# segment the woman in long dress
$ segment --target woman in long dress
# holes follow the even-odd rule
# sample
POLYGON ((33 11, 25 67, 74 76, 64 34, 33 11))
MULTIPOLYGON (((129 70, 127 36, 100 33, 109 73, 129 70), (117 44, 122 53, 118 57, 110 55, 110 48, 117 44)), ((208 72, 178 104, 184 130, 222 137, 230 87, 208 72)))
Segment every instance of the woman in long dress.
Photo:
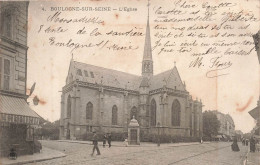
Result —
POLYGON ((235 152, 239 151, 240 151, 240 150, 237 143, 237 138, 235 137, 233 141, 233 144, 231 145, 232 151, 237 151, 235 152))

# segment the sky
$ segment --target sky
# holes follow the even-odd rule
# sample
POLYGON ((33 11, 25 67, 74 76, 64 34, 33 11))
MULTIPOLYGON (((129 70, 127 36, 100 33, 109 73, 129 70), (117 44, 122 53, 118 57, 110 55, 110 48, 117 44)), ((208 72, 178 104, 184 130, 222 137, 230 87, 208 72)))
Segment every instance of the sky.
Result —
MULTIPOLYGON (((29 99, 31 108, 44 118, 53 121, 58 120, 60 116, 60 105, 62 88, 65 84, 71 58, 77 61, 125 72, 137 75, 141 75, 141 66, 145 36, 113 36, 104 34, 112 31, 125 32, 131 30, 145 34, 147 19, 147 1, 136 0, 120 1, 109 1, 105 0, 97 1, 31 1, 29 5, 28 22, 28 79, 27 83, 28 91, 35 81, 36 87, 33 94, 29 99), (87 48, 80 48, 72 51, 72 49, 67 47, 58 47, 50 44, 50 38, 54 38, 56 42, 62 42, 67 43, 71 38, 73 42, 82 43, 97 43, 109 40, 110 45, 133 46, 134 50, 113 50, 106 48, 95 47, 87 48), (58 7, 86 7, 92 7, 92 11, 62 11, 59 18, 84 18, 82 17, 93 18, 103 21, 103 23, 59 23, 52 21, 48 21, 48 17, 53 15, 57 11, 58 7), (110 7, 112 11, 93 11, 96 7, 110 7), (36 107, 32 102, 32 98, 36 95, 40 98, 40 103, 36 107), (52 32, 48 31, 49 26, 52 29, 62 29, 66 32, 52 32), (97 34, 90 36, 91 32, 97 28, 102 35, 97 34), (86 34, 77 34, 78 30, 86 30, 86 34), (124 11, 126 7, 134 11, 124 11)), ((232 63, 232 66, 218 72, 210 72, 216 74, 228 74, 212 78, 206 77, 207 72, 213 69, 209 67, 189 67, 190 63, 197 58, 193 53, 198 53, 205 52, 206 48, 201 46, 201 42, 210 44, 223 40, 228 43, 241 42, 245 40, 253 42, 253 37, 232 37, 220 36, 217 38, 197 38, 194 44, 195 39, 187 37, 180 37, 182 31, 177 29, 173 30, 170 28, 187 27, 194 24, 198 27, 220 25, 224 12, 230 12, 239 13, 242 9, 243 13, 248 13, 259 19, 259 1, 255 0, 223 1, 212 1, 210 5, 207 1, 200 0, 196 4, 195 1, 169 0, 156 1, 152 0, 150 3, 150 10, 149 15, 152 47, 155 47, 160 39, 162 43, 168 40, 177 45, 172 52, 160 52, 161 49, 157 47, 153 51, 154 75, 173 68, 175 62, 182 80, 185 81, 187 90, 194 99, 201 99, 203 103, 203 111, 208 110, 216 110, 231 115, 237 129, 245 133, 250 131, 255 125, 255 121, 247 112, 255 108, 259 97, 259 80, 260 70, 256 52, 254 49, 247 55, 223 55, 225 48, 219 47, 221 60, 232 63), (187 11, 205 11, 205 6, 210 6, 208 9, 216 13, 216 21, 206 23, 202 21, 191 22, 183 22, 159 23, 155 21, 162 16, 158 11, 176 11, 180 10, 186 14, 180 15, 169 14, 168 18, 173 17, 178 19, 188 17, 187 11), (189 43, 190 52, 181 52, 177 51, 181 43, 189 43), (155 29, 156 24, 168 28, 168 30, 155 29), (221 8, 226 1, 230 6, 225 8, 221 8), (165 36, 171 32, 171 37, 167 38, 165 36), (192 4, 198 5, 192 9, 192 4), (157 34, 164 34, 161 37, 157 34)), ((226 31, 227 34, 256 33, 259 29, 259 21, 251 22, 241 22, 230 22, 236 27, 232 29, 217 30, 201 29, 196 33, 202 32, 208 35, 215 35, 219 32, 223 35, 226 31), (246 26, 250 24, 246 29, 238 29, 238 27, 246 26)), ((205 55, 203 58, 205 66, 211 66, 217 55, 205 55)), ((254 45, 237 45, 229 47, 233 50, 239 50, 241 49, 249 51, 254 45)), ((184 30, 183 33, 186 34, 189 32, 184 30)), ((95 10, 100 10, 105 8, 98 8, 95 10)))

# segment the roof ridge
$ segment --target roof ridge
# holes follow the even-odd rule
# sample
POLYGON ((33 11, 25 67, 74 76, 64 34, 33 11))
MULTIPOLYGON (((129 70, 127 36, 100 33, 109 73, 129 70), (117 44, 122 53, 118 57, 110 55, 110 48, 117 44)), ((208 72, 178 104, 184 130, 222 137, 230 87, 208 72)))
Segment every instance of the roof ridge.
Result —
POLYGON ((114 71, 126 74, 138 77, 141 77, 141 75, 137 75, 126 72, 121 71, 113 69, 103 67, 90 64, 76 61, 74 61, 74 63, 78 63, 82 65, 87 65, 97 68, 101 69, 106 70, 114 71))
POLYGON ((174 66, 172 69, 169 70, 171 70, 166 81, 166 87, 168 84, 168 82, 170 78, 172 73, 173 73, 174 68, 178 69, 174 66))
POLYGON ((172 70, 174 68, 170 68, 172 69, 169 69, 165 71, 159 73, 153 76, 157 76, 163 74, 172 70))

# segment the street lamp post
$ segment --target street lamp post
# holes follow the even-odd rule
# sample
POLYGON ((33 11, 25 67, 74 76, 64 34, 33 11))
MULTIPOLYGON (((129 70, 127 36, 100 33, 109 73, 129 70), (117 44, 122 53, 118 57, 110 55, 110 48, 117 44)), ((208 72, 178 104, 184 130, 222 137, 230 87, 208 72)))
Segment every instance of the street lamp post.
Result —
POLYGON ((157 145, 159 148, 160 144, 160 129, 159 131, 160 127, 160 122, 157 123, 158 133, 157 145))

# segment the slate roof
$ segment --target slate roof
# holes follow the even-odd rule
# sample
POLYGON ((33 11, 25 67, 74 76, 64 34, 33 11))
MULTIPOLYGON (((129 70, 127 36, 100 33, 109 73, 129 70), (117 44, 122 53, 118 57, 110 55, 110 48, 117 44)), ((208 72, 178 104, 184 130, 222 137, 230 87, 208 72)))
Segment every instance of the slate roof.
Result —
POLYGON ((151 79, 150 84, 150 90, 154 90, 160 88, 162 88, 165 84, 167 88, 175 89, 175 85, 177 90, 185 91, 185 88, 179 75, 178 71, 176 67, 174 67, 174 68, 158 74, 153 76, 151 79))
POLYGON ((177 90, 185 91, 185 88, 179 75, 178 71, 176 67, 167 71, 155 75, 149 80, 146 78, 142 78, 142 76, 135 75, 115 70, 92 65, 84 63, 73 61, 73 67, 75 70, 76 76, 80 81, 99 84, 102 82, 103 85, 106 86, 121 88, 131 90, 138 91, 140 86, 144 87, 148 87, 149 85, 149 90, 153 90, 158 89, 164 87, 165 84, 167 88, 175 89, 175 86, 177 90), (82 74, 81 76, 77 74, 77 69, 81 70, 82 74), (91 77, 91 72, 93 73, 93 77, 91 77), (85 71, 87 72, 87 76, 86 77, 85 71))
POLYGON ((77 78, 82 81, 91 83, 95 83, 99 84, 102 82, 103 85, 106 86, 121 88, 125 89, 138 91, 139 90, 139 86, 141 82, 141 76, 139 76, 123 72, 105 68, 92 65, 84 63, 74 61, 74 67, 77 73, 77 69, 80 69, 82 72, 82 76, 77 75, 77 78), (86 70, 88 72, 88 76, 84 75, 86 70), (91 77, 91 72, 93 72, 94 77, 91 77))

